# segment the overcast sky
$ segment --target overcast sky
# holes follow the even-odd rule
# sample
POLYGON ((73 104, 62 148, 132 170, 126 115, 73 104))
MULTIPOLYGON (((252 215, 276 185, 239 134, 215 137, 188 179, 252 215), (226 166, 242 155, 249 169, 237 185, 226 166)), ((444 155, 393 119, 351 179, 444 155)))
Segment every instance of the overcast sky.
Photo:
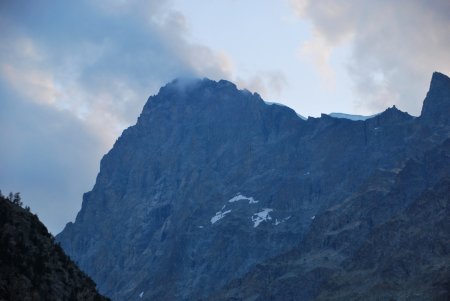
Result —
POLYGON ((341 112, 372 115, 393 105, 418 116, 433 70, 450 74, 450 2, 446 0, 361 1, 357 0, 209 0, 110 0, 48 1, 2 0, 0 4, 0 188, 3 192, 20 191, 24 200, 54 234, 60 232, 65 224, 74 219, 81 206, 82 194, 93 187, 101 158, 109 149, 125 127, 134 124, 148 96, 157 93, 160 86, 177 77, 193 76, 233 80, 239 87, 258 92, 267 100, 286 104, 305 116, 318 116, 322 113, 341 112))

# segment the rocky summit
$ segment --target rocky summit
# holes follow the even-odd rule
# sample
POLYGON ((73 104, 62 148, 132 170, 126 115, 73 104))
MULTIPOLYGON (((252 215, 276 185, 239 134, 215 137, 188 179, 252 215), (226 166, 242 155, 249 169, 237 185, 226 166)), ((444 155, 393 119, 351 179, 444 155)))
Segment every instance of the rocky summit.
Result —
POLYGON ((428 300, 449 298, 450 261, 449 250, 450 140, 450 80, 446 75, 434 73, 421 116, 414 117, 393 107, 371 118, 352 120, 324 115, 304 120, 288 107, 264 102, 258 94, 238 89, 229 81, 195 80, 176 80, 161 88, 158 94, 149 98, 136 124, 126 129, 102 161, 94 188, 83 196, 82 208, 74 223, 69 223, 57 237, 64 249, 97 283, 100 291, 114 300, 316 300, 428 300))

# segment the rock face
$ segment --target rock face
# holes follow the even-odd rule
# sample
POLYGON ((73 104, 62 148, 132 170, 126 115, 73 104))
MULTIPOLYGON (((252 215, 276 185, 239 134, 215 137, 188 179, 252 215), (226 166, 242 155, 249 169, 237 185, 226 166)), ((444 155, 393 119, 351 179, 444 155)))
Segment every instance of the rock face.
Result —
POLYGON ((231 282, 211 299, 216 300, 395 300, 447 300, 450 296, 450 225, 448 221, 450 209, 450 139, 418 158, 408 160, 400 170, 380 171, 354 194, 339 204, 328 209, 316 217, 303 241, 290 251, 262 263, 241 278, 231 282))
POLYGON ((427 123, 432 125, 437 124, 438 126, 443 123, 450 124, 450 103, 448 100, 450 97, 450 88, 448 84, 450 80, 448 76, 437 72, 433 74, 432 80, 429 91, 425 99, 421 114, 421 118, 427 123))
POLYGON ((39 221, 37 217, 19 206, 12 203, 4 197, 0 197, 0 300, 38 300, 75 300, 84 300, 95 301, 110 300, 97 293, 95 283, 78 268, 63 251, 61 247, 54 242, 54 238, 48 233, 44 225, 39 221))
MULTIPOLYGON (((345 272, 345 279, 352 279, 366 263, 358 264, 357 258, 365 259, 364 248, 395 234, 393 228, 384 225, 404 217, 403 231, 412 231, 409 226, 416 226, 416 232, 436 226, 420 219, 413 208, 425 202, 427 193, 439 204, 450 168, 447 157, 427 155, 445 151, 450 132, 447 116, 434 106, 449 106, 449 95, 439 90, 450 89, 450 79, 435 72, 421 118, 415 118, 393 107, 367 120, 355 121, 323 115, 319 118, 300 119, 290 108, 273 104, 268 106, 257 94, 239 90, 230 82, 205 80, 177 80, 163 87, 157 95, 150 97, 135 125, 125 130, 112 149, 102 160, 99 175, 92 191, 84 195, 82 208, 74 223, 69 223, 57 237, 63 247, 98 284, 101 292, 116 300, 140 299, 147 300, 239 299, 258 300, 310 300, 327 296, 328 289, 339 285, 346 297, 345 286, 333 277, 345 272), (440 173, 425 173, 430 163, 440 173), (421 163, 425 158, 436 158, 425 165, 421 163)), ((429 207, 430 220, 436 214, 442 217, 443 206, 433 205, 429 207)), ((384 246, 392 252, 407 246, 396 240, 391 246, 384 246)), ((443 256, 445 249, 433 258, 447 268, 443 256)), ((447 227, 436 239, 445 239, 450 234, 447 227)), ((409 241, 423 237, 413 232, 409 241)), ((423 276, 418 267, 415 281, 423 276)), ((424 296, 431 292, 436 290, 424 288, 424 296)), ((379 277, 378 271, 366 277, 379 277)), ((441 269, 434 276, 441 279, 441 269)), ((416 249, 417 256, 426 250, 416 249)))

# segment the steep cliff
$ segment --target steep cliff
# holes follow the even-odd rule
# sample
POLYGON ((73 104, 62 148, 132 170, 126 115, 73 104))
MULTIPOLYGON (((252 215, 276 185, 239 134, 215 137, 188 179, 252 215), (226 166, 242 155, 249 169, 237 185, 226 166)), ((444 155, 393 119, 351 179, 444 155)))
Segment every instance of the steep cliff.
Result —
POLYGON ((450 224, 448 220, 450 205, 450 138, 443 143, 416 159, 409 159, 401 169, 389 171, 380 171, 364 184, 359 191, 339 204, 317 215, 305 238, 299 245, 288 252, 261 263, 240 279, 234 280, 211 299, 216 300, 400 300, 447 300, 450 296, 450 224))
MULTIPOLYGON (((98 284, 100 291, 116 300, 136 298, 151 300, 189 300, 203 298, 265 298, 268 286, 263 274, 254 272, 260 263, 276 261, 289 271, 293 264, 276 258, 299 252, 305 247, 315 251, 307 262, 312 274, 299 274, 288 286, 303 285, 304 301, 316 297, 336 272, 327 270, 329 257, 338 256, 328 265, 339 269, 345 260, 351 258, 374 231, 396 214, 401 214, 422 193, 429 189, 428 177, 411 177, 411 183, 403 187, 405 196, 397 200, 393 194, 392 208, 381 203, 391 191, 396 191, 396 179, 411 163, 442 144, 450 135, 447 115, 434 107, 445 107, 450 101, 448 94, 440 91, 450 89, 450 78, 435 72, 422 117, 416 118, 393 107, 369 119, 356 121, 323 115, 319 118, 300 119, 290 108, 264 102, 259 95, 237 89, 235 85, 227 81, 195 80, 177 80, 168 84, 148 100, 136 124, 124 131, 110 152, 103 159, 94 189, 84 195, 82 208, 74 223, 69 223, 57 237, 63 247, 98 284), (341 243, 345 244, 345 252, 313 257, 316 251, 326 254, 329 244, 336 247, 341 243), (343 210, 354 199, 359 206, 350 206, 351 217, 343 210), (359 232, 339 231, 357 228, 359 232), (257 280, 248 282, 249 277, 257 280)), ((282 284, 277 292, 290 291, 282 284)), ((266 271, 270 276, 273 268, 266 271)))

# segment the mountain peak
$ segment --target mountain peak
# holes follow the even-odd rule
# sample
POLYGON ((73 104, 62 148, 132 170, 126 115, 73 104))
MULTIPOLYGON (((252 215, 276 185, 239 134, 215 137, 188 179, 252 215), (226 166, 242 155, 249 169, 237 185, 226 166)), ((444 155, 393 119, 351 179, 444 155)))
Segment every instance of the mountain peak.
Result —
POLYGON ((400 110, 394 105, 393 106, 386 109, 386 110, 379 114, 375 117, 378 121, 379 122, 387 123, 389 124, 401 122, 411 120, 413 117, 406 112, 404 112, 400 110))
POLYGON ((421 119, 422 121, 431 125, 435 125, 443 123, 448 125, 450 122, 450 115, 447 113, 450 112, 450 78, 446 75, 438 72, 434 72, 431 80, 430 87, 424 102, 421 114, 421 119))
POLYGON ((146 105, 146 107, 160 101, 168 101, 172 102, 175 101, 198 100, 201 98, 211 98, 212 91, 220 91, 224 95, 235 94, 241 92, 236 85, 229 81, 223 80, 216 81, 206 78, 176 78, 162 87, 156 95, 150 97, 146 105))
POLYGON ((218 81, 213 80, 205 77, 206 78, 184 77, 179 77, 166 84, 161 90, 183 91, 190 90, 190 91, 195 90, 199 90, 211 88, 217 88, 221 89, 228 88, 234 90, 238 90, 237 86, 233 83, 227 80, 222 79, 218 81))
POLYGON ((162 118, 164 115, 165 120, 176 120, 180 122, 184 121, 188 123, 193 121, 197 122, 203 122, 209 126, 212 124, 223 124, 231 122, 235 124, 240 124, 250 122, 251 120, 261 122, 264 116, 281 125, 288 126, 284 123, 298 122, 298 118, 294 110, 284 106, 267 106, 258 93, 253 93, 245 89, 241 90, 233 83, 224 79, 217 81, 206 78, 201 79, 197 78, 178 78, 167 84, 159 90, 159 93, 150 97, 145 105, 141 115, 138 120, 138 124, 146 124, 151 118, 162 118), (286 113, 279 113, 282 111, 286 113))
POLYGON ((433 72, 433 73, 430 86, 430 90, 438 88, 442 86, 443 85, 449 85, 450 83, 450 78, 446 75, 442 73, 438 72, 433 72))

